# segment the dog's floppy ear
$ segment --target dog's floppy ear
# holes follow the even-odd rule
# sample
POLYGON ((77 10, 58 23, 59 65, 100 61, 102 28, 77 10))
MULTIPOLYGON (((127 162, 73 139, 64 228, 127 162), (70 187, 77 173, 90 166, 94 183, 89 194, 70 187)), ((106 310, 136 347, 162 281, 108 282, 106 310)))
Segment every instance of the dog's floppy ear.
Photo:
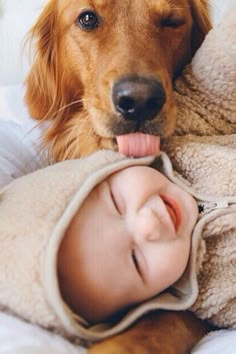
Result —
POLYGON ((56 2, 52 0, 47 5, 30 31, 28 37, 31 45, 34 40, 35 49, 34 61, 29 73, 25 81, 26 89, 25 100, 30 112, 31 116, 37 119, 47 118, 55 106, 56 93, 57 89, 57 75, 58 65, 56 51, 57 53, 57 27, 55 26, 56 18, 56 2))
POLYGON ((26 90, 25 95, 25 101, 28 107, 30 115, 37 120, 43 120, 52 119, 59 124, 64 117, 72 114, 72 110, 78 109, 78 105, 68 105, 75 99, 71 95, 77 94, 78 101, 78 83, 75 91, 73 85, 72 80, 69 75, 65 75, 62 63, 61 53, 63 53, 61 46, 62 35, 61 33, 60 20, 57 9, 57 0, 50 0, 29 33, 29 40, 34 43, 35 51, 33 64, 25 81, 26 90))
POLYGON ((208 0, 190 0, 190 4, 192 13, 193 21, 193 25, 191 43, 191 52, 192 56, 194 55, 197 50, 201 45, 206 35, 210 30, 212 27, 209 13, 210 1, 208 0))

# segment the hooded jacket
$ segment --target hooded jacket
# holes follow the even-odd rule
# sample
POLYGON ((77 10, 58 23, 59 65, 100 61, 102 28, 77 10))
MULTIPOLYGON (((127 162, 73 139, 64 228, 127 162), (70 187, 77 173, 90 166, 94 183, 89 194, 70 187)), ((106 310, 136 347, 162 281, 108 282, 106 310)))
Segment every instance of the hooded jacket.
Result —
POLYGON ((0 308, 32 322, 59 332, 70 338, 79 338, 86 341, 95 341, 117 333, 125 329, 144 313, 154 309, 164 309, 183 310, 191 307, 197 315, 221 326, 236 328, 236 286, 234 285, 236 276, 236 236, 236 180, 236 104, 236 43, 234 34, 235 22, 233 12, 226 17, 228 21, 212 31, 195 57, 191 66, 186 69, 182 78, 176 82, 176 98, 179 109, 178 123, 175 136, 163 142, 163 148, 171 158, 175 171, 173 171, 168 157, 162 152, 161 160, 155 161, 150 157, 139 159, 126 158, 117 153, 106 151, 102 151, 84 159, 62 162, 14 181, 0 192, 0 308), (94 186, 112 173, 129 166, 150 164, 160 169, 173 181, 178 184, 195 196, 198 201, 201 213, 192 238, 192 247, 188 265, 184 274, 171 288, 127 313, 118 323, 107 323, 91 326, 70 310, 61 297, 57 275, 57 252, 65 232, 76 211, 94 186))

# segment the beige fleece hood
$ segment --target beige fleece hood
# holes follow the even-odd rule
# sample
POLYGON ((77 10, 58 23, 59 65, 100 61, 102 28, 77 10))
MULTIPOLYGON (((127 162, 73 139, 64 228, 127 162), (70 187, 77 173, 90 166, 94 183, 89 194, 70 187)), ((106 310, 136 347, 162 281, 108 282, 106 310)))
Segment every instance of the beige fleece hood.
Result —
MULTIPOLYGON (((109 175, 128 166, 141 165, 149 165, 154 159, 150 157, 138 159, 126 158, 117 153, 109 151, 101 151, 87 158, 62 162, 35 172, 22 178, 17 179, 2 190, 0 197, 0 244, 0 306, 8 311, 36 324, 53 329, 69 337, 79 338, 88 341, 95 341, 120 332, 149 310, 158 308, 181 309, 189 307, 195 301, 197 293, 196 276, 192 278, 190 284, 188 273, 181 281, 181 287, 178 283, 176 287, 130 312, 116 324, 107 323, 91 326, 83 319, 73 313, 63 300, 60 293, 57 274, 57 255, 59 247, 68 226, 74 215, 92 189, 109 175)), ((171 165, 167 156, 163 154, 167 170, 171 170, 171 165)))

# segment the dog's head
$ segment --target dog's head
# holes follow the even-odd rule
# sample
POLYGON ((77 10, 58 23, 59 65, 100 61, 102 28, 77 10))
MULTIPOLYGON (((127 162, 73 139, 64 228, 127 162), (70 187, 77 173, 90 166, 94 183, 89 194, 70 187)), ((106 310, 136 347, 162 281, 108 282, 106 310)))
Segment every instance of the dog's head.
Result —
POLYGON ((36 53, 34 62, 26 81, 26 100, 31 116, 38 120, 50 122, 44 136, 44 143, 48 145, 54 160, 79 157, 103 147, 117 149, 117 142, 121 151, 129 155, 129 147, 136 144, 145 145, 135 150, 131 148, 130 154, 139 155, 152 153, 157 147, 153 136, 168 136, 174 129, 176 112, 172 88, 172 81, 179 73, 201 44, 210 27, 207 8, 207 0, 112 0, 50 0, 30 33, 31 37, 36 39, 36 53), (144 134, 147 139, 143 139, 144 134))

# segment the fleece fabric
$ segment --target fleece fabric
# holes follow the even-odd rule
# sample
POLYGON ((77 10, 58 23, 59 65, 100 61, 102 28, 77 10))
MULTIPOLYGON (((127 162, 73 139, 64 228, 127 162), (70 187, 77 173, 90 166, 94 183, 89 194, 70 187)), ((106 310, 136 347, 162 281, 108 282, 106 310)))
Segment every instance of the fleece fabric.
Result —
POLYGON ((175 137, 168 139, 163 143, 162 147, 168 154, 176 171, 182 178, 186 178, 197 193, 206 195, 222 199, 219 203, 206 206, 206 212, 213 207, 220 208, 215 213, 220 215, 211 223, 206 223, 202 230, 202 240, 198 252, 198 272, 199 292, 197 300, 192 309, 201 319, 207 319, 215 325, 222 327, 236 327, 236 277, 236 218, 234 205, 236 193, 236 88, 236 39, 235 35, 236 27, 236 2, 227 12, 219 25, 210 32, 200 49, 195 56, 190 66, 187 67, 180 79, 176 81, 176 98, 179 110, 175 137))

